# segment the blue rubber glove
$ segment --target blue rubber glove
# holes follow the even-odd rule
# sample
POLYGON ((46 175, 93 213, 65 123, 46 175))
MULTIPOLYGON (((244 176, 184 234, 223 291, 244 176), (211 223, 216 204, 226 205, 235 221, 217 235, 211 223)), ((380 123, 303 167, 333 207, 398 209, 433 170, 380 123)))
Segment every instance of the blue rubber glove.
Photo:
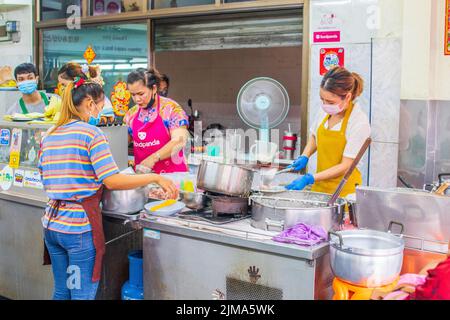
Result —
POLYGON ((299 171, 305 168, 306 168, 307 164, 309 160, 309 158, 305 156, 301 156, 295 160, 289 167, 292 168, 294 168, 295 171, 299 171))
POLYGON ((302 190, 307 186, 313 184, 314 184, 315 180, 312 174, 307 174, 294 181, 285 188, 288 190, 298 190, 298 191, 302 190))

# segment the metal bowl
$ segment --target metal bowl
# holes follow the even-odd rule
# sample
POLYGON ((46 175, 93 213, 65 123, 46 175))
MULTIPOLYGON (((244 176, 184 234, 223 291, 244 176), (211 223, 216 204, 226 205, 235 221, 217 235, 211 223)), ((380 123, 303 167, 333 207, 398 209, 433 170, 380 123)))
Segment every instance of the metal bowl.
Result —
POLYGON ((198 210, 202 209, 206 207, 207 201, 208 199, 206 195, 202 193, 190 192, 180 191, 179 195, 182 202, 186 204, 186 208, 187 207, 191 209, 198 210))
POLYGON ((142 187, 137 189, 129 190, 111 190, 105 189, 103 193, 102 202, 102 210, 113 213, 130 214, 136 213, 141 211, 144 209, 144 205, 148 202, 148 187, 142 187))

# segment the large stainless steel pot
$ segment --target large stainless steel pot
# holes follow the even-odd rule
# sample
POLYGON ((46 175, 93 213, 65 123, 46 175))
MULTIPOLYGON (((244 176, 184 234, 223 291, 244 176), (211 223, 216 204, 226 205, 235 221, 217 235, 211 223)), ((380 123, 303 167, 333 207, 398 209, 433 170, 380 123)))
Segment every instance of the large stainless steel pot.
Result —
POLYGON ((346 201, 340 197, 333 206, 328 206, 327 202, 332 196, 320 193, 301 191, 287 191, 282 193, 271 196, 259 195, 254 195, 250 197, 252 204, 252 216, 251 225, 259 229, 274 231, 280 231, 294 226, 299 223, 322 226, 326 230, 337 230, 342 220, 346 201))
POLYGON ((197 176, 197 187, 208 191, 233 196, 248 196, 250 193, 253 180, 254 172, 250 169, 235 165, 216 163, 218 162, 207 161, 203 160, 200 164, 197 176))
POLYGON ((148 202, 148 195, 149 187, 142 187, 137 189, 129 190, 111 190, 105 189, 103 193, 102 202, 102 210, 106 212, 114 213, 129 214, 140 212, 144 209, 144 205, 148 202))
POLYGON ((403 261, 404 241, 401 237, 393 235, 390 231, 393 224, 399 224, 402 228, 401 234, 404 226, 398 223, 391 222, 388 232, 384 232, 372 230, 351 230, 335 232, 329 232, 330 236, 330 258, 331 268, 335 276, 344 281, 354 285, 372 288, 390 284, 395 281, 401 271, 403 261), (331 235, 336 236, 331 239, 331 235))

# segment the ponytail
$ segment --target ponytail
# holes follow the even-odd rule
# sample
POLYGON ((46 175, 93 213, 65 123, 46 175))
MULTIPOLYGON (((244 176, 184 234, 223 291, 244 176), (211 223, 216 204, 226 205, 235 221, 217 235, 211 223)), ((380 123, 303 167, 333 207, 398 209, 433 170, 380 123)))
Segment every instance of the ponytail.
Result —
POLYGON ((354 86, 352 92, 352 101, 359 97, 362 93, 364 88, 364 81, 360 75, 358 73, 352 72, 352 75, 354 79, 354 86))

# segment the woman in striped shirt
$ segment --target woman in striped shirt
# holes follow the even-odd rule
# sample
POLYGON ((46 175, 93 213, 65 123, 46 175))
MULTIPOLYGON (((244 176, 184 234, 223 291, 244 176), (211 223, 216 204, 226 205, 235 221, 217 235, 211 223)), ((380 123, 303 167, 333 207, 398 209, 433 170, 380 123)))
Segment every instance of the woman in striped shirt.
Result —
POLYGON ((110 189, 122 190, 138 188, 156 182, 174 199, 178 197, 178 191, 171 181, 155 174, 135 175, 121 175, 112 156, 106 137, 100 129, 87 123, 91 117, 96 118, 103 108, 104 100, 104 93, 100 85, 89 81, 85 78, 78 78, 73 82, 69 83, 63 95, 61 118, 42 140, 39 165, 45 190, 50 200, 42 220, 46 252, 51 261, 55 283, 53 299, 95 299, 101 271, 102 258, 105 246, 99 202, 103 185, 110 189))

